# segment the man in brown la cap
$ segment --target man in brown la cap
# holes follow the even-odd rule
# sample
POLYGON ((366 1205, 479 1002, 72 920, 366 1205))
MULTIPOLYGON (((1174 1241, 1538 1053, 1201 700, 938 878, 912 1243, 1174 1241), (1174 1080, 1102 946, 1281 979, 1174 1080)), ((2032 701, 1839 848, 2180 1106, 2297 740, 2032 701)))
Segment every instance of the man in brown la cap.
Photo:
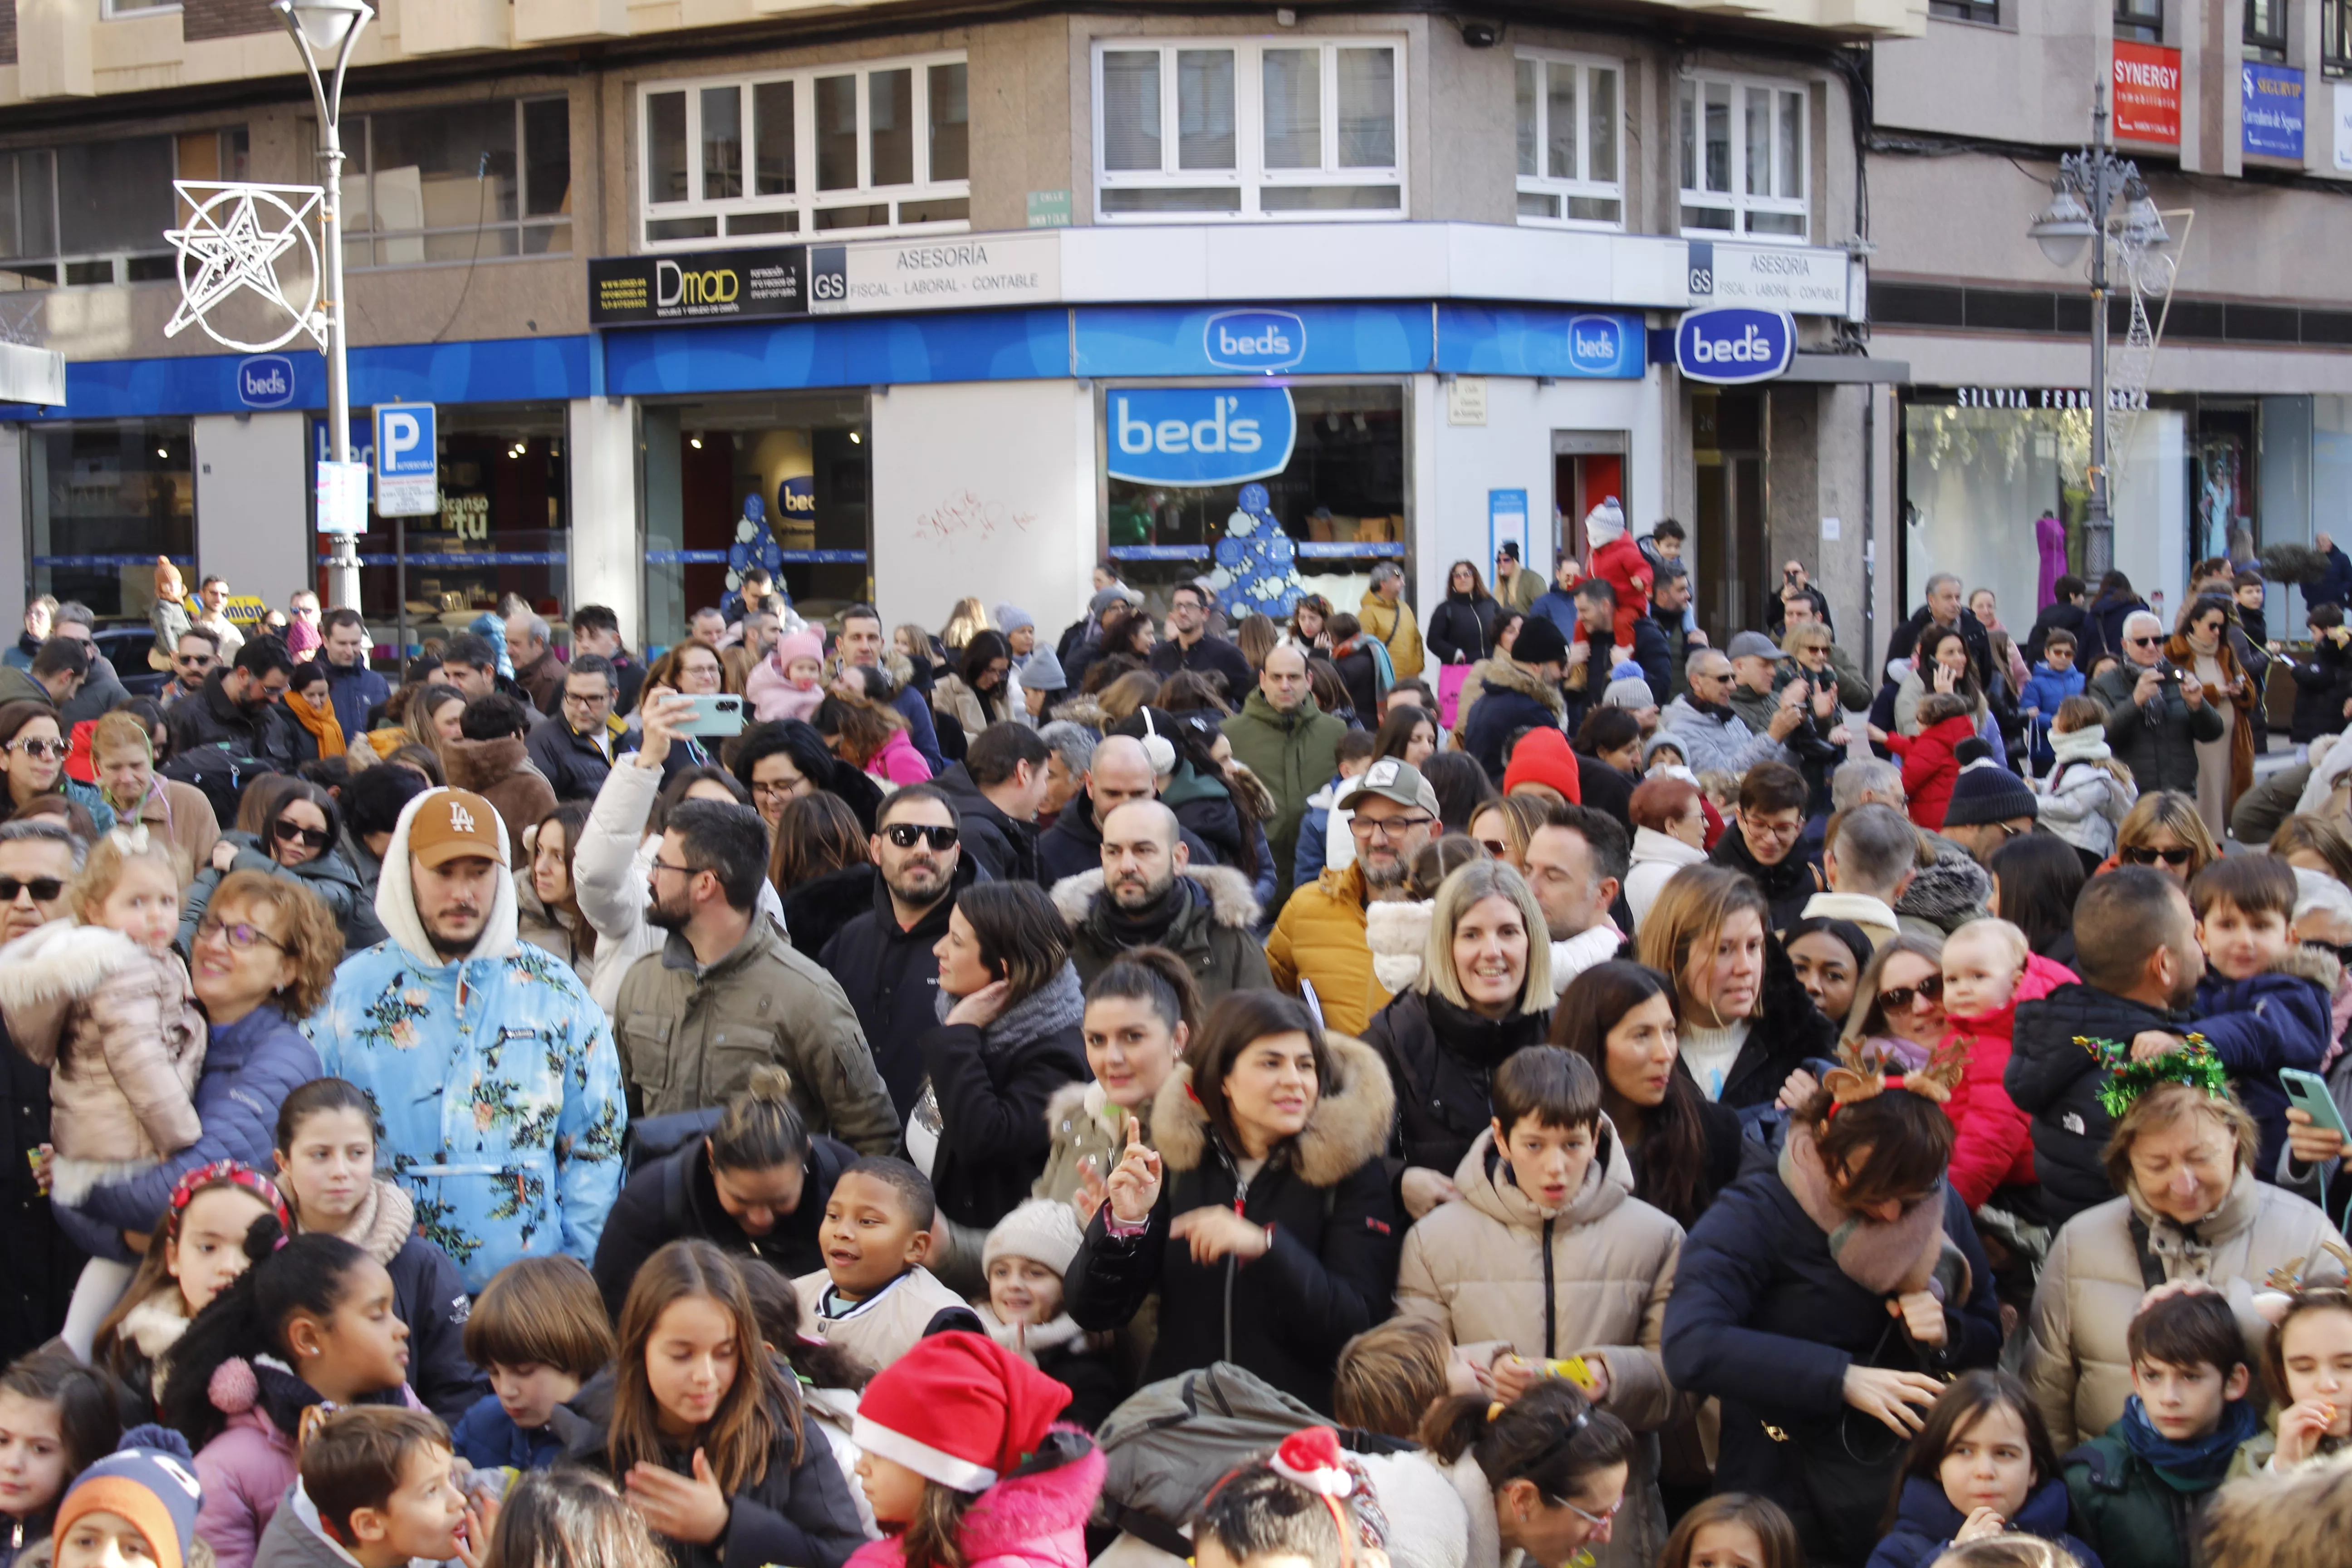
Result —
POLYGON ((380 1152, 400 1173, 427 1233, 458 1265, 467 1291, 478 1292, 501 1268, 522 1258, 563 1253, 589 1262, 621 1181, 621 1142, 626 1123, 617 1057, 607 1018, 567 963, 519 940, 510 848, 496 808, 474 792, 436 787, 408 803, 386 847, 375 907, 389 940, 346 957, 310 1028, 326 1072, 357 1085, 380 1110, 380 1152))

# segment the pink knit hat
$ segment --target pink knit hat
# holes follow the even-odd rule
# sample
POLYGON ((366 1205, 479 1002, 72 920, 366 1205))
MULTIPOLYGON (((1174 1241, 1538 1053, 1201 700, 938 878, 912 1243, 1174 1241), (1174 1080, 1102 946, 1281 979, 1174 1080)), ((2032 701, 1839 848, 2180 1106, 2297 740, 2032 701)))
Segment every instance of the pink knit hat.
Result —
POLYGON ((774 656, 778 666, 788 669, 793 661, 804 658, 822 663, 824 655, 822 639, 815 631, 802 631, 784 636, 778 639, 774 656))

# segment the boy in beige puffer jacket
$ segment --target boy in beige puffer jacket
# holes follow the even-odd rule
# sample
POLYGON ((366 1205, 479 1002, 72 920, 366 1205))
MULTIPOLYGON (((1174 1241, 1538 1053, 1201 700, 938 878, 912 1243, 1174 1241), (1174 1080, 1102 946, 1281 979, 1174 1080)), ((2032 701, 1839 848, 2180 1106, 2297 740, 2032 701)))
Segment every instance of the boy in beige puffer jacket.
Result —
POLYGON ((1498 1394, 1508 1399, 1534 1377, 1582 1374, 1594 1403, 1623 1420, 1638 1438, 1622 1514, 1608 1544, 1596 1548, 1599 1568, 1649 1568, 1664 1542, 1666 1521, 1656 1480, 1657 1433, 1687 1412, 1665 1377, 1659 1352, 1665 1307, 1684 1234, 1674 1219, 1633 1196, 1633 1173, 1621 1141, 1601 1111, 1599 1078, 1583 1058, 1555 1047, 1530 1047, 1511 1056, 1496 1073, 1492 1085, 1493 1125, 1475 1143, 1454 1174, 1463 1199, 1440 1205, 1413 1226, 1404 1242, 1397 1291, 1401 1313, 1438 1321, 1457 1346, 1491 1345, 1498 1394))

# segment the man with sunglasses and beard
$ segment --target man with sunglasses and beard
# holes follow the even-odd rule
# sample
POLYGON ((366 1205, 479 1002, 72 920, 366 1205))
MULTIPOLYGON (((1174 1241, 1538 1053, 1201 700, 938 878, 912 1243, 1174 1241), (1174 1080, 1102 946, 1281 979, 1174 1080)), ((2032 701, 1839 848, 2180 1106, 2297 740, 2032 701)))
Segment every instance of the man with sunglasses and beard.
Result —
MULTIPOLYGON (((34 1164, 47 1138, 50 1116, 50 1073, 29 1061, 8 1039, 5 1025, 0 1025, 0 1245, 9 1260, 7 1284, 0 1289, 0 1355, 12 1361, 44 1343, 60 1327, 84 1258, 58 1230, 34 1164)), ((58 817, 36 817, 0 824, 0 945, 71 913, 64 893, 83 858, 83 847, 58 817)))
POLYGON ((919 1042, 940 1025, 937 945, 945 934, 956 893, 987 877, 978 861, 961 851, 961 813, 950 796, 931 784, 912 784, 889 795, 877 808, 868 848, 877 869, 873 909, 845 922, 823 949, 818 959, 849 999, 899 1119, 906 1118, 921 1096, 925 1069, 919 1042))
POLYGON ((794 949, 779 925, 759 913, 768 853, 765 826, 751 806, 688 797, 671 808, 649 872, 647 923, 669 933, 662 950, 638 958, 624 978, 614 1006, 617 1042, 633 1118, 664 1116, 718 1105, 748 1082, 754 1069, 772 1063, 791 1074, 793 1102, 809 1133, 832 1135, 865 1154, 886 1154, 897 1146, 900 1127, 849 1001, 829 973, 794 949))

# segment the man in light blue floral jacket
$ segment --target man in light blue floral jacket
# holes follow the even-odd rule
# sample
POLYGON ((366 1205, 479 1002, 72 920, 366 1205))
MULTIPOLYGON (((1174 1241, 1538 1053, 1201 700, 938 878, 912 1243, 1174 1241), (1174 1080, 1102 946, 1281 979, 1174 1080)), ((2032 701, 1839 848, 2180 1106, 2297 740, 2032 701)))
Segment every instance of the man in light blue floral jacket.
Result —
POLYGON ((494 807, 472 792, 436 787, 408 803, 384 854, 375 908, 390 939, 346 958, 310 1026, 326 1070, 362 1088, 374 1107, 381 1156, 414 1198, 420 1230, 457 1262, 467 1289, 477 1293, 505 1266, 522 1258, 562 1253, 589 1261, 620 1185, 626 1115, 609 1021, 565 963, 517 938, 517 903, 506 834, 494 807))

